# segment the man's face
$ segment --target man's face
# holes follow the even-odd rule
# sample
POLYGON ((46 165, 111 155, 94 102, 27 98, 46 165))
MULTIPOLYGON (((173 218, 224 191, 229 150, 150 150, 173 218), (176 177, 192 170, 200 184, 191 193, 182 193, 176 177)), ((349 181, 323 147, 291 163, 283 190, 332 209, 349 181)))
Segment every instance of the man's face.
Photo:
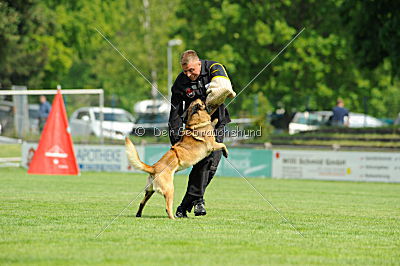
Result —
POLYGON ((199 60, 191 60, 187 65, 183 66, 182 67, 183 72, 187 77, 193 81, 195 81, 198 77, 200 75, 201 69, 201 61, 199 60))
POLYGON ((46 102, 46 97, 42 96, 40 96, 40 102, 42 103, 46 102))

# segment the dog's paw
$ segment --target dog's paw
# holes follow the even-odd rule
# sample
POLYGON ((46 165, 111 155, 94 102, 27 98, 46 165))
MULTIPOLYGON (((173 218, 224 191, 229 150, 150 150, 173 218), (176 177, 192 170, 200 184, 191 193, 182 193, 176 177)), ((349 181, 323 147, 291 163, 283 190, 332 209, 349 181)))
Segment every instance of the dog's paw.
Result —
POLYGON ((142 216, 141 213, 137 213, 136 216, 137 217, 141 217, 142 216))
POLYGON ((211 125, 215 128, 215 127, 218 122, 218 118, 216 118, 212 121, 211 125))

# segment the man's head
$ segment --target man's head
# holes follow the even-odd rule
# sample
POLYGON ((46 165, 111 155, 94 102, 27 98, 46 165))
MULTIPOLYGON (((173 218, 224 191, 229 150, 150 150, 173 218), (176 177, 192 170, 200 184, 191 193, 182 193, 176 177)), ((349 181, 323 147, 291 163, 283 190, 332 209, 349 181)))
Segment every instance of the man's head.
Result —
POLYGON ((342 107, 344 106, 344 102, 343 99, 339 98, 337 100, 337 106, 342 107))
POLYGON ((46 102, 46 96, 42 95, 40 97, 40 102, 42 103, 46 102))
POLYGON ((186 50, 181 56, 181 65, 183 72, 187 77, 193 81, 197 79, 200 74, 201 70, 201 62, 197 54, 194 50, 186 50))

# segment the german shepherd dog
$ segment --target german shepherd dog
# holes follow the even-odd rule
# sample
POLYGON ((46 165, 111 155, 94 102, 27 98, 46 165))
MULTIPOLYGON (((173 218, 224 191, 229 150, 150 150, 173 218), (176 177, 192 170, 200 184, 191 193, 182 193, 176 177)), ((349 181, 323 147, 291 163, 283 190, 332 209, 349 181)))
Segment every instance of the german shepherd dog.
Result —
POLYGON ((127 136, 126 139, 126 151, 129 162, 134 168, 149 173, 144 199, 141 202, 136 217, 141 217, 143 209, 148 201, 155 191, 159 192, 165 197, 166 203, 166 211, 170 219, 174 219, 173 210, 174 184, 173 186, 174 173, 194 165, 209 155, 212 151, 222 150, 225 157, 229 156, 226 146, 222 143, 215 142, 215 137, 214 128, 219 119, 215 119, 212 123, 209 113, 206 110, 205 104, 202 100, 198 99, 191 103, 188 109, 188 119, 180 141, 171 147, 162 157, 158 162, 151 166, 146 164, 141 161, 133 144, 127 136))

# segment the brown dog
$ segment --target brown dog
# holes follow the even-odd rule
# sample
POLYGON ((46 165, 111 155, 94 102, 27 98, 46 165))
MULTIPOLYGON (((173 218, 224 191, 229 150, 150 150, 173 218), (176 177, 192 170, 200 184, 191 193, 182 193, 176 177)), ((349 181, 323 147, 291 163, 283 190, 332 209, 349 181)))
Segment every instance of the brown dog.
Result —
POLYGON ((194 165, 206 157, 212 152, 218 150, 222 150, 225 157, 229 156, 226 146, 222 143, 215 142, 214 127, 218 121, 216 118, 212 123, 210 116, 206 110, 205 104, 199 98, 191 103, 188 109, 188 121, 181 140, 173 146, 164 155, 158 162, 151 166, 146 164, 141 161, 133 144, 127 136, 126 141, 126 151, 130 164, 137 169, 144 171, 150 174, 147 180, 147 184, 144 198, 141 202, 136 216, 141 217, 142 211, 146 203, 154 193, 156 191, 164 195, 166 202, 166 210, 169 218, 174 219, 173 210, 174 187, 173 182, 174 173, 194 165))

